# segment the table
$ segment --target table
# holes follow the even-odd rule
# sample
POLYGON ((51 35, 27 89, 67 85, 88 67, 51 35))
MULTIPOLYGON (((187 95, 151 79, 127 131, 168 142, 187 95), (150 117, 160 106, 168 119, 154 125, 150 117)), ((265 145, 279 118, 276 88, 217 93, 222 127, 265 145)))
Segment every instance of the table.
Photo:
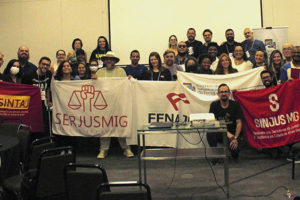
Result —
POLYGON ((177 159, 195 159, 218 158, 224 160, 224 175, 225 185, 227 189, 227 199, 230 196, 229 191, 229 178, 228 159, 229 151, 228 149, 227 130, 226 124, 222 122, 216 121, 215 123, 210 125, 204 124, 197 126, 193 126, 189 123, 185 124, 175 124, 170 128, 165 128, 149 129, 147 125, 142 128, 137 130, 138 140, 138 157, 139 177, 139 181, 142 182, 142 167, 143 165, 144 183, 147 183, 147 178, 146 161, 155 160, 167 160, 176 158, 177 159), (212 132, 223 134, 224 147, 212 147, 206 146, 205 148, 183 149, 177 148, 177 146, 174 148, 166 148, 150 149, 145 146, 145 135, 151 135, 153 136, 161 134, 177 134, 177 142, 179 135, 184 134, 197 133, 201 135, 212 132), (141 136, 142 138, 142 146, 141 143, 141 136))
POLYGON ((20 151, 19 142, 18 138, 12 136, 2 135, 0 133, 0 145, 1 143, 0 150, 0 185, 2 184, 4 179, 11 176, 18 174, 19 170, 19 165, 20 151))

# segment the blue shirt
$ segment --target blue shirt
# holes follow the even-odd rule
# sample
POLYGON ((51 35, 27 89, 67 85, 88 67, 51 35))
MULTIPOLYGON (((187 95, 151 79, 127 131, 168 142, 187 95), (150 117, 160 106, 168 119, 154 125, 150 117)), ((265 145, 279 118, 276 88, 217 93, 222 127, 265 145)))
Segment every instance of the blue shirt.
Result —
POLYGON ((255 56, 256 52, 260 50, 261 51, 266 51, 265 46, 263 42, 259 40, 255 40, 252 42, 248 42, 250 41, 246 40, 242 42, 242 45, 244 49, 247 52, 248 51, 250 55, 249 59, 254 65, 255 63, 255 56))
POLYGON ((143 65, 138 65, 137 67, 133 67, 130 65, 126 65, 128 66, 124 67, 125 73, 126 71, 127 76, 131 75, 133 77, 139 80, 141 80, 142 76, 142 74, 148 69, 143 65))

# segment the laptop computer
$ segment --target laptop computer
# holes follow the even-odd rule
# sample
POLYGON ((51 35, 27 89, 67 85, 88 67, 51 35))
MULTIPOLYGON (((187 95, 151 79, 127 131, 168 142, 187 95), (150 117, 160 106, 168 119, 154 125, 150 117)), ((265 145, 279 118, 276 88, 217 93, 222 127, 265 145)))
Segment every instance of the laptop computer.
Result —
POLYGON ((153 122, 147 127, 150 129, 156 129, 171 128, 173 126, 173 122, 153 122))

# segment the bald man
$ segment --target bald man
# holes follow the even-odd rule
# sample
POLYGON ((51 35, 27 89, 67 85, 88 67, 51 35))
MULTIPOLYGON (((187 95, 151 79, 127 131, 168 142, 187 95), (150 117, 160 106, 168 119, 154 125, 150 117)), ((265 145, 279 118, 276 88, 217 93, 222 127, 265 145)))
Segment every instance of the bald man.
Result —
POLYGON ((289 43, 285 43, 282 47, 282 52, 285 58, 284 61, 284 63, 287 63, 292 61, 292 53, 293 45, 289 43))
POLYGON ((285 82, 285 81, 294 79, 299 78, 300 78, 300 46, 294 46, 292 49, 292 61, 284 65, 282 69, 281 70, 281 82, 285 82))
POLYGON ((18 59, 20 62, 20 68, 21 78, 22 78, 26 75, 32 73, 30 72, 35 72, 37 69, 36 65, 30 62, 29 61, 30 56, 28 47, 24 46, 20 46, 17 53, 18 59))
POLYGON ((256 51, 260 50, 261 51, 266 51, 266 50, 265 46, 263 42, 259 40, 255 40, 254 36, 253 35, 253 31, 249 28, 245 28, 244 31, 245 40, 242 43, 243 47, 246 52, 246 54, 249 59, 253 64, 254 67, 255 65, 255 57, 256 51))

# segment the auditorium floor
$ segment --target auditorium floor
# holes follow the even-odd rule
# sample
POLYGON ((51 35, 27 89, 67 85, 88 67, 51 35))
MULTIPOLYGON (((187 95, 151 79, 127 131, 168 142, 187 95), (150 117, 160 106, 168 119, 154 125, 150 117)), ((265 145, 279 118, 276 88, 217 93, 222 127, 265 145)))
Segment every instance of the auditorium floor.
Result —
MULTIPOLYGON (((291 180, 291 163, 287 162, 284 155, 277 159, 272 159, 269 155, 250 148, 241 150, 239 162, 230 161, 229 165, 230 179, 230 187, 231 199, 256 199, 277 200, 287 199, 285 187, 290 189, 292 194, 300 195, 300 164, 296 165, 296 180, 291 180), (269 195, 270 196, 252 197, 248 196, 263 195, 269 195)), ((187 200, 191 199, 195 200, 202 199, 212 200, 221 199, 226 199, 226 195, 222 191, 216 184, 212 171, 206 160, 171 160, 167 161, 151 161, 147 162, 147 167, 148 183, 151 188, 153 200, 187 200)), ((81 163, 99 163, 103 165, 107 172, 109 181, 121 181, 138 180, 138 161, 136 156, 133 158, 125 158, 122 154, 121 149, 115 145, 109 151, 108 157, 103 160, 96 159, 97 152, 95 148, 89 150, 84 152, 79 152, 77 156, 77 161, 81 163)), ((224 185, 224 175, 223 164, 218 164, 212 167, 219 185, 224 185)))

